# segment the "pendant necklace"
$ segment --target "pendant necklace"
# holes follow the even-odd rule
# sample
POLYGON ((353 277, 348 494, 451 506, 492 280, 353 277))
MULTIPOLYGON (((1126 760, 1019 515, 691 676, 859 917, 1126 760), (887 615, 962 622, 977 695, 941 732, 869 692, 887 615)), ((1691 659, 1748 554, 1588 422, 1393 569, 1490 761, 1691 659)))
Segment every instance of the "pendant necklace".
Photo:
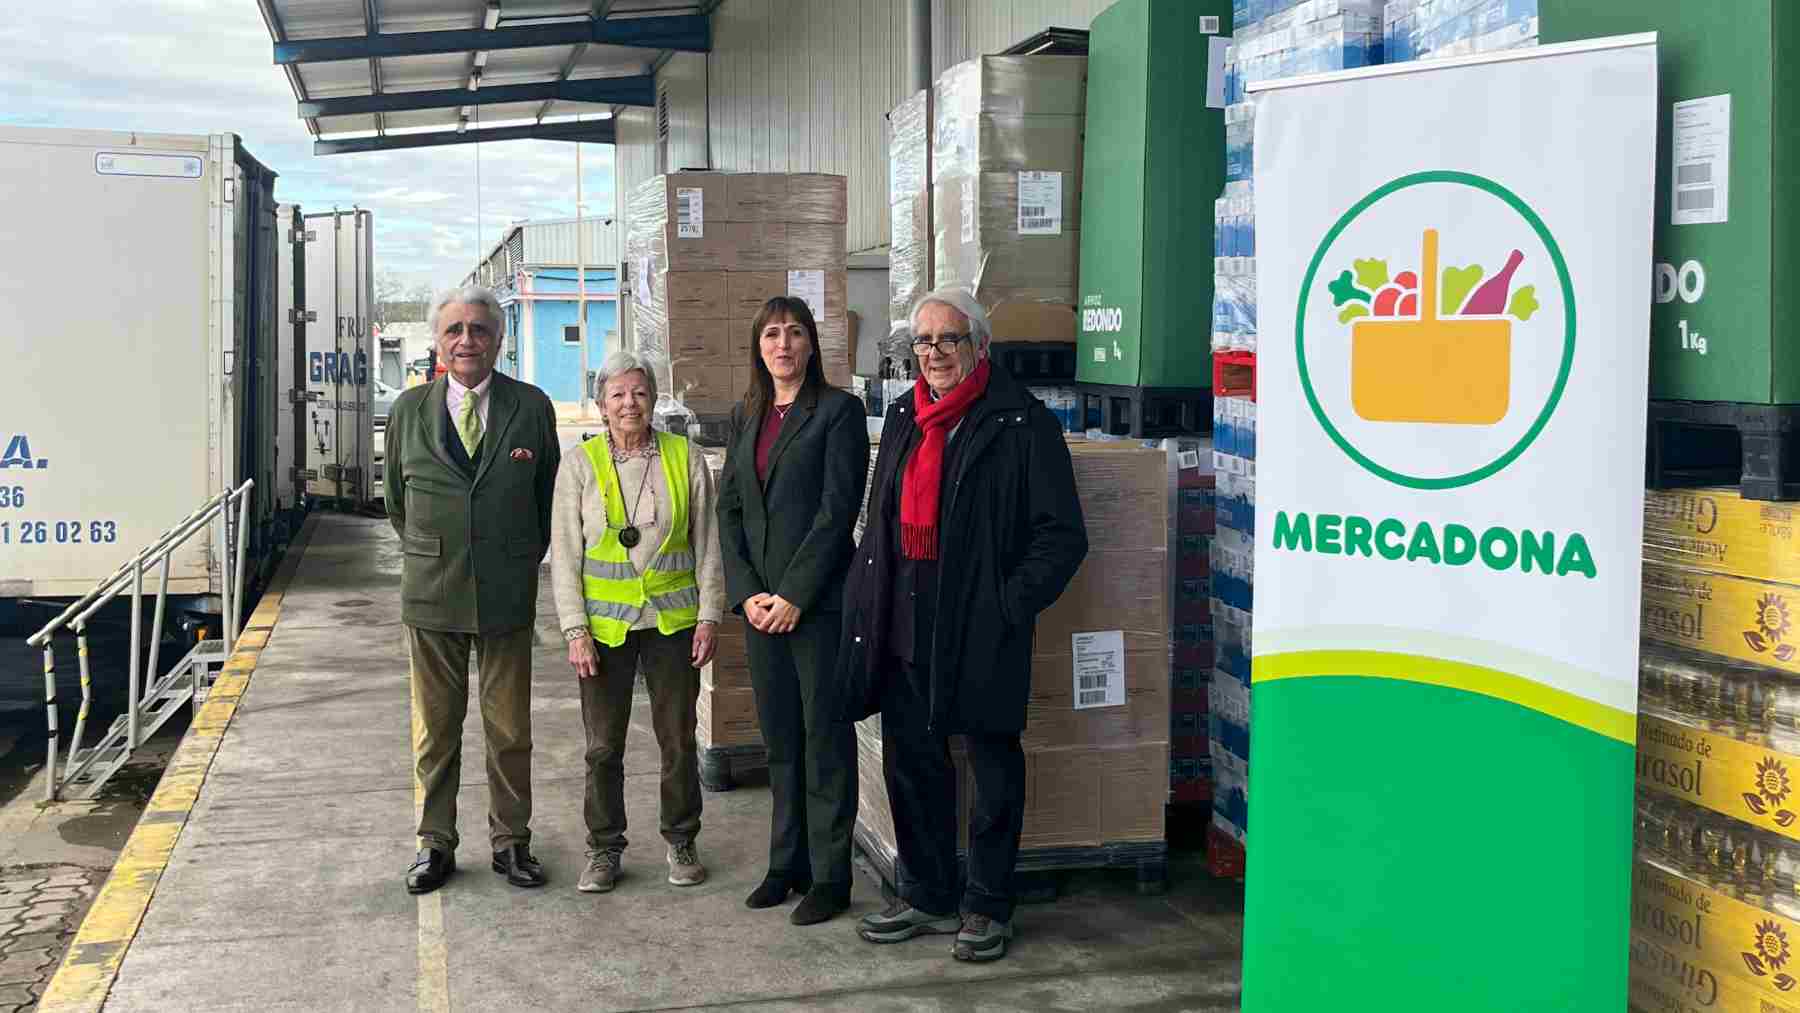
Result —
POLYGON ((641 533, 634 520, 636 510, 641 504, 642 496, 649 479, 649 467, 646 463, 646 471, 640 483, 639 492, 631 510, 627 512, 627 525, 620 531, 619 538, 620 544, 629 550, 637 546, 641 540, 641 533))
POLYGON ((778 420, 785 421, 785 419, 793 407, 793 401, 786 405, 773 405, 778 420))

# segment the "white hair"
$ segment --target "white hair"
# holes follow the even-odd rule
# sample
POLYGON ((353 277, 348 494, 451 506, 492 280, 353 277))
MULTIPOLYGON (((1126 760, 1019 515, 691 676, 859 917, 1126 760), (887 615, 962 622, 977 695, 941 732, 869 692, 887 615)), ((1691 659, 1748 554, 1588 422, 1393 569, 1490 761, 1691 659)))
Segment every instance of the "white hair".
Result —
POLYGON ((641 371, 645 377, 652 403, 656 402, 658 396, 657 375, 662 363, 659 356, 649 352, 637 352, 621 349, 608 354, 596 373, 594 384, 595 401, 601 401, 605 386, 610 379, 634 371, 641 371))
POLYGON ((433 300, 429 308, 427 319, 428 328, 434 340, 440 337, 438 326, 440 313, 446 306, 455 304, 480 305, 487 311, 494 326, 495 336, 500 337, 504 327, 504 316, 499 300, 488 287, 470 284, 440 292, 433 300))
POLYGON ((925 307, 934 303, 946 306, 956 311, 969 322, 972 342, 979 357, 985 354, 992 335, 991 326, 986 312, 969 289, 958 286, 944 286, 935 289, 920 297, 914 304, 909 315, 908 324, 913 333, 917 332, 918 316, 925 307))

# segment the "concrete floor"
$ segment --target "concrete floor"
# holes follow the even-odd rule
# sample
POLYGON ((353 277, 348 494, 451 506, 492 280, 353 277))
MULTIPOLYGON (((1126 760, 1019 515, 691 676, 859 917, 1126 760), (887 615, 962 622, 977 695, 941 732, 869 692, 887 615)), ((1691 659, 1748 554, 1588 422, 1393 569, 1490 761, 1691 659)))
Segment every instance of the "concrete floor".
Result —
MULTIPOLYGON (((1131 872, 1071 874, 1060 901, 1020 908, 1010 957, 989 965, 957 965, 942 937, 877 948, 854 936, 854 918, 882 904, 877 882, 859 878, 851 916, 803 930, 786 922, 790 907, 752 913, 741 902, 764 872, 769 798, 765 787, 708 796, 699 847, 712 875, 700 888, 669 887, 656 825, 656 753, 641 688, 630 741, 627 790, 633 842, 617 892, 593 897, 573 890, 583 858, 581 734, 575 681, 549 619, 541 623, 535 674, 535 851, 552 878, 543 890, 515 890, 488 869, 480 724, 473 700, 465 739, 460 870, 443 891, 422 899, 405 894, 401 881, 414 850, 406 654, 398 622, 398 543, 385 522, 327 514, 320 517, 277 624, 110 994, 108 1009, 591 1010, 1224 1010, 1237 1008, 1242 889, 1206 878, 1198 855, 1175 857, 1167 896, 1139 897, 1131 872)), ((539 615, 550 615, 547 581, 539 615)))

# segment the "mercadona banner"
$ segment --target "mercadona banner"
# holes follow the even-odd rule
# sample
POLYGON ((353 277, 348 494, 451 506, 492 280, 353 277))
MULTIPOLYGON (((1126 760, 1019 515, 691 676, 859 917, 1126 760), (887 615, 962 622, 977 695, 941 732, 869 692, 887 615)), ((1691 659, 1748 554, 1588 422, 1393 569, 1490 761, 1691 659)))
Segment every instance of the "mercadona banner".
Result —
POLYGON ((1331 1010, 1622 1010, 1626 1003, 1656 109, 1656 43, 1651 35, 1329 75, 1267 86, 1254 95, 1260 335, 1252 718, 1244 1009, 1253 1013, 1331 1010))

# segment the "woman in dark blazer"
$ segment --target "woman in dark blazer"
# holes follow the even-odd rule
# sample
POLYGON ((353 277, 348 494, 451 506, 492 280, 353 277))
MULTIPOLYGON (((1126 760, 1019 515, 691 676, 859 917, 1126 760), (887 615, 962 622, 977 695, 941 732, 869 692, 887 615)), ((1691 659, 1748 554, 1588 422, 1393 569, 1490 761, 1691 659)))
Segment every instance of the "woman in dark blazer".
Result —
POLYGON ((866 481, 869 441, 861 402, 825 382, 816 323, 807 305, 799 299, 778 296, 766 304, 753 325, 752 382, 733 414, 733 432, 719 493, 720 540, 729 605, 746 618, 748 657, 760 724, 767 749, 773 801, 770 858, 766 879, 745 901, 750 908, 775 907, 792 892, 805 894, 790 920, 801 925, 826 921, 848 908, 851 889, 851 844, 857 804, 856 744, 852 725, 834 719, 838 701, 832 691, 840 635, 842 587, 853 550, 853 532, 866 481))

